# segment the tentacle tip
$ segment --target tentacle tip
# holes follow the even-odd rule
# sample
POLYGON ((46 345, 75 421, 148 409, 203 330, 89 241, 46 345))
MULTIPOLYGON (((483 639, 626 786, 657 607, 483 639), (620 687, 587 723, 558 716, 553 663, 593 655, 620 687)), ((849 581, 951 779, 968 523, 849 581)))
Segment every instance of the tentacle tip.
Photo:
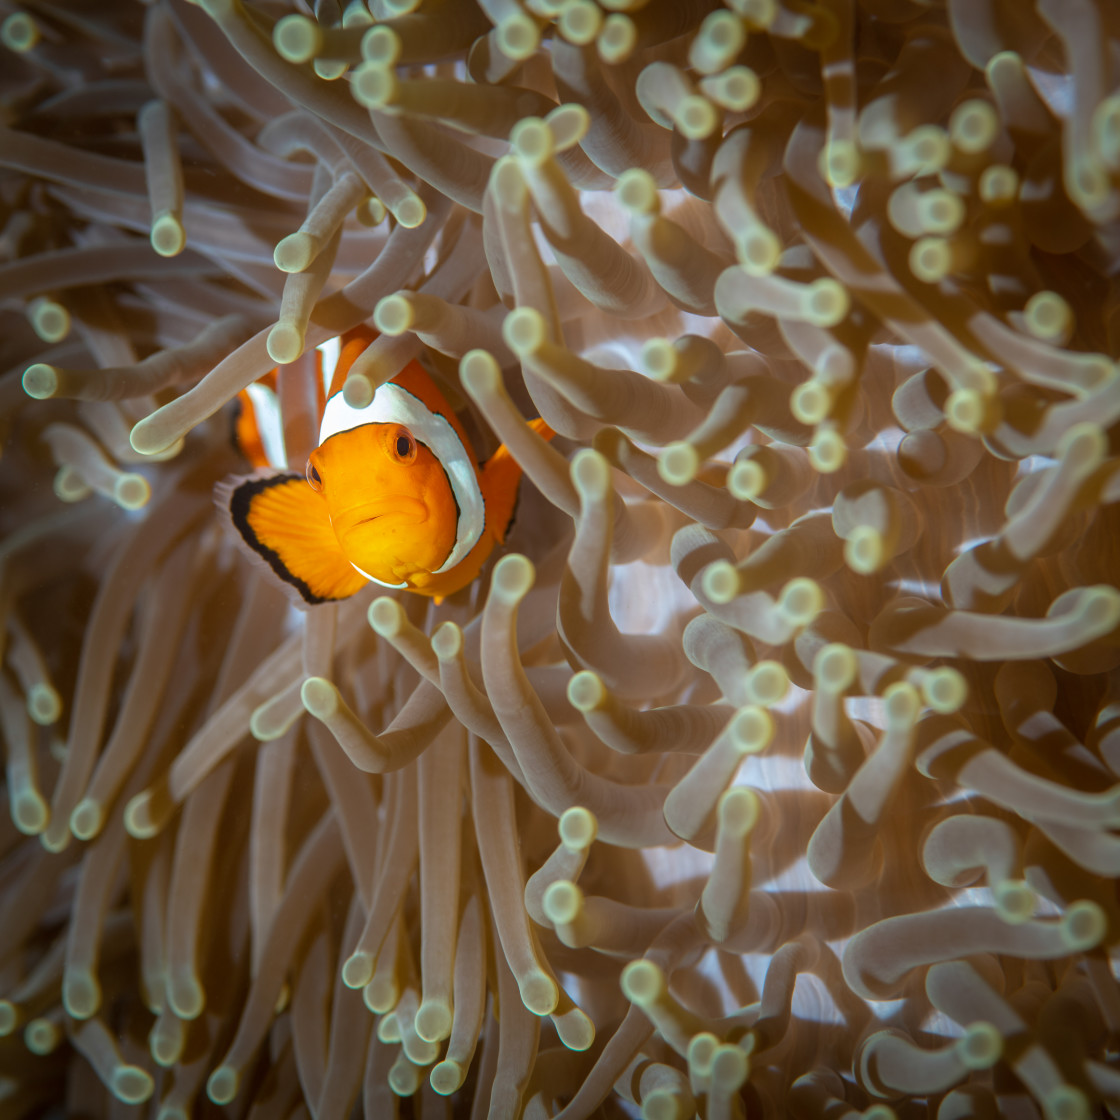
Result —
POLYGON ((405 198, 394 203, 391 209, 394 218, 401 227, 410 229, 419 228, 426 220, 428 211, 426 205, 420 197, 410 193, 405 198))
POLYGON ((445 1059, 433 1067, 429 1078, 432 1089, 437 1093, 443 1096, 449 1096, 457 1091, 465 1081, 466 1069, 457 1061, 450 1059, 445 1059))
POLYGON ((494 567, 491 582, 491 595, 506 605, 517 605, 528 593, 535 582, 535 569, 528 557, 518 553, 511 553, 502 558, 494 567))
POLYGON ((706 1079, 711 1075, 712 1064, 721 1041, 711 1031, 701 1031, 692 1035, 687 1044, 686 1057, 690 1074, 699 1079, 706 1079))
POLYGON ((677 441, 667 445, 658 457, 657 464, 658 473, 666 483, 676 486, 683 486, 694 480, 699 472, 702 462, 700 454, 694 446, 686 441, 677 441))
POLYGON ((767 475, 762 465, 751 460, 745 460, 733 464, 727 475, 726 486, 731 495, 741 501, 752 501, 760 497, 765 490, 768 482, 767 475))
POLYGON ((87 841, 93 839, 102 829, 104 822, 104 808, 102 804, 92 798, 86 797, 73 810, 70 817, 70 828, 75 837, 80 840, 87 841))
POLYGON ((322 47, 323 37, 317 22, 301 14, 291 14, 281 18, 273 28, 273 44, 278 54, 286 61, 298 64, 309 62, 322 47))
POLYGON ((519 12, 502 18, 496 29, 496 44, 500 52, 513 61, 518 62, 526 60, 536 52, 540 45, 540 31, 535 22, 525 13, 519 12))
POLYGON ((31 1020, 27 1025, 23 1033, 24 1043, 31 1052, 38 1056, 45 1056, 54 1052, 62 1042, 64 1036, 62 1031, 57 1024, 47 1018, 37 1018, 31 1020))
POLYGON ((157 834, 166 822, 169 807, 160 806, 160 800, 154 790, 150 789, 137 794, 127 803, 124 814, 125 830, 136 839, 147 839, 157 834))
POLYGON ((439 1043, 450 1036, 453 1018, 451 1006, 446 1000, 434 999, 425 999, 417 1010, 414 1021, 414 1029, 421 1039, 430 1043, 439 1043))
POLYGON ((23 374, 21 383, 25 393, 31 398, 41 400, 51 398, 58 392, 60 381, 57 369, 52 365, 45 363, 35 363, 27 367, 23 374))
POLYGON ((872 1105, 858 1114, 862 1120, 898 1120, 895 1110, 888 1105, 881 1103, 877 1103, 872 1105))
POLYGON ((798 577, 785 584, 780 593, 778 606, 781 613, 794 628, 808 626, 824 607, 824 594, 819 584, 814 580, 804 577, 798 577))
MULTIPOLYGON (((53 854, 57 854, 63 851, 69 846, 72 836, 67 826, 56 817, 52 819, 48 817, 45 827, 38 834, 41 845, 47 851, 53 854)), ((17 801, 17 806, 26 805, 29 811, 34 811, 34 801, 20 796, 17 801)), ((36 791, 28 790, 29 795, 36 791)))
POLYGON ((819 380, 811 378, 794 389, 790 396, 790 410, 796 420, 807 425, 815 425, 827 418, 832 402, 832 396, 827 387, 819 380))
POLYGON ((367 60, 353 69, 351 76, 351 95, 357 103, 368 109, 378 110, 383 109, 391 103, 394 98, 397 86, 395 76, 390 66, 379 60, 367 60))
POLYGON ((155 456, 167 451, 181 438, 177 435, 168 436, 162 429, 159 418, 163 410, 160 409, 136 423, 131 430, 129 438, 132 448, 140 455, 155 456))
POLYGON ((149 1050, 155 1063, 163 1068, 171 1068, 181 1059, 183 1048, 183 1038, 177 1034, 171 1037, 153 1028, 149 1038, 149 1050))
POLYGON ((419 1090, 422 1078, 422 1070, 402 1052, 397 1057, 387 1076, 388 1085, 395 1095, 402 1098, 411 1097, 419 1090))
POLYGON ((168 984, 168 1001, 173 1012, 181 1019, 190 1021, 198 1018, 205 1009, 206 1001, 204 989, 196 976, 192 974, 173 976, 168 984))
POLYGON ((1098 903, 1083 899, 1072 903, 1065 911, 1060 920, 1061 935, 1072 951, 1083 951, 1094 947, 1100 943, 1107 933, 1108 925, 1107 917, 1098 903))
POLYGON ((460 362, 459 371, 461 381, 468 394, 476 401, 491 395, 501 388, 502 383, 500 367, 491 353, 482 349, 473 349, 464 354, 460 362))
POLYGON ((549 885, 542 896, 541 905, 545 915, 554 925, 565 925, 574 922, 583 908, 583 894, 577 884, 567 880, 556 880, 549 885))
POLYGON ((967 700, 969 692, 967 680, 959 671, 949 666, 941 666, 931 671, 923 680, 921 686, 922 697, 929 707, 940 714, 951 714, 961 709, 967 700))
POLYGON ((453 661, 460 655, 463 647, 463 637, 461 629, 455 623, 448 621, 441 624, 431 636, 431 647, 437 658, 442 663, 453 661))
POLYGON ((854 651, 848 646, 842 643, 830 643, 820 649, 814 661, 813 667, 818 687, 833 693, 843 692, 853 684, 858 673, 858 660, 854 651))
POLYGON ((1109 635, 1120 626, 1120 590, 1110 585, 1104 584, 1089 588, 1079 605, 1079 615, 1101 637, 1109 635))
MULTIPOLYGON (((389 1014, 396 1006, 400 998, 400 990, 395 977, 390 976, 373 976, 363 989, 363 1001, 373 1014, 386 1015, 382 1023, 387 1023, 390 1018, 389 1014)), ((390 1041, 399 1041, 399 1033, 397 1038, 390 1041)))
POLYGON ((30 14, 16 11, 8 15, 0 26, 0 43, 17 54, 30 52, 40 42, 41 34, 38 24, 30 14))
POLYGON ((849 535, 845 541, 843 552, 845 563, 855 574, 870 575, 879 571, 890 560, 890 554, 882 534, 870 526, 857 526, 849 535))
POLYGON ((110 1089, 117 1099, 127 1104, 139 1104, 148 1100, 154 1091, 154 1081, 150 1074, 142 1068, 127 1064, 122 1064, 113 1071, 110 1081, 110 1089))
POLYGON ((266 349, 271 359, 279 365, 289 364, 297 360, 303 351, 305 339, 304 331, 294 323, 280 320, 270 331, 266 341, 266 349))
POLYGON ((834 279, 826 277, 815 280, 807 287, 804 310, 809 322, 819 327, 831 327, 836 325, 846 317, 851 304, 850 297, 845 287, 834 279))
POLYGON ((152 223, 150 231, 150 242, 154 251, 161 257, 170 258, 178 255, 186 247, 186 232, 179 217, 166 211, 157 217, 152 223))
POLYGON ((308 677, 301 686, 300 697, 304 707, 314 718, 325 721, 338 713, 340 697, 337 689, 333 683, 321 677, 308 677))
POLYGON ((581 806, 574 806, 565 810, 561 815, 558 822, 558 831, 562 843, 571 850, 587 850, 597 837, 598 824, 597 819, 592 811, 581 806))
POLYGON ((380 300, 374 310, 374 325, 383 334, 391 336, 401 335, 412 327, 415 318, 412 306, 405 293, 395 293, 380 300))
POLYGON ((594 42, 601 29, 603 21, 603 12, 597 5, 586 0, 570 0, 562 6, 555 25, 565 40, 577 46, 586 46, 594 42))
POLYGON ((372 402, 374 393, 374 386, 370 379, 362 373, 351 371, 346 377, 342 391, 344 400, 350 407, 358 409, 366 408, 372 402))
POLYGON ((1037 896, 1025 881, 1009 880, 999 883, 995 888, 993 893, 996 910, 1002 919, 1010 924, 1020 924, 1030 919, 1036 908, 1037 896))
POLYGON ((406 621, 403 609, 398 601, 389 596, 378 596, 370 605, 367 612, 367 620, 369 625, 379 636, 390 639, 398 635, 401 631, 406 621))
POLYGON ((102 995, 100 986, 96 978, 88 970, 69 970, 64 974, 62 986, 62 1002, 65 1010, 73 1019, 86 1020, 95 1015, 101 1005, 102 995))
POLYGON ((57 691, 52 685, 42 682, 37 682, 28 690, 27 699, 27 710, 32 720, 37 724, 44 727, 52 725, 59 719, 62 709, 62 700, 57 691))
POLYGON ((701 579, 701 590, 714 603, 722 605, 731 603, 740 593, 741 585, 739 571, 732 562, 725 560, 715 560, 704 569, 701 579))
POLYGON ((598 675, 589 670, 582 670, 574 675, 568 682, 567 695, 572 706, 582 713, 588 713, 603 707, 607 698, 607 691, 598 675))
POLYGON ((763 707, 771 707, 780 703, 788 693, 791 682, 787 671, 781 663, 773 660, 764 660, 757 663, 748 675, 747 690, 752 702, 763 707))
POLYGON ((237 1071, 231 1067, 222 1065, 213 1071, 207 1081, 206 1091, 209 1098, 214 1104, 223 1105, 232 1102, 236 1096, 239 1088, 240 1077, 237 1071))
POLYGON ((518 977, 518 986, 524 1006, 533 1014, 539 1016, 549 1015, 554 1011, 559 1001, 559 990, 554 980, 541 970, 530 970, 525 975, 518 977))
POLYGON ((679 1092, 665 1088, 655 1088, 644 1096, 641 1103, 641 1120, 686 1120, 696 1114, 695 1102, 688 1100, 679 1092))
POLYGON ((713 1057, 710 1074, 713 1088, 726 1093, 736 1093, 746 1081, 750 1071, 749 1057, 738 1046, 731 1044, 720 1045, 713 1057))
POLYGON ((488 187, 499 207, 508 212, 519 212, 525 207, 528 190, 517 156, 507 155, 499 158, 493 166, 490 177, 488 187))
POLYGON ((774 725, 772 717, 764 708, 754 705, 749 705, 739 709, 732 718, 727 730, 732 743, 741 754, 752 754, 762 752, 770 743, 774 734, 774 725))
POLYGON ((506 344, 517 357, 522 359, 534 356, 547 340, 547 327, 543 315, 533 307, 518 307, 507 314, 502 325, 502 336, 506 344))
POLYGON ((10 809, 13 822, 20 833, 30 836, 42 836, 50 822, 50 811, 47 802, 37 790, 30 788, 25 788, 10 794, 10 809))
POLYGON ((717 806, 719 829, 730 837, 742 839, 751 833, 757 824, 760 812, 760 803, 757 794, 747 787, 735 787, 726 791, 720 796, 717 806))
POLYGON ((840 432, 827 428, 817 431, 809 448, 809 461, 814 470, 822 474, 834 473, 840 470, 847 461, 848 449, 846 442, 840 432))
POLYGON ((148 504, 151 496, 151 486, 145 477, 136 473, 129 472, 120 474, 115 480, 113 490, 113 497, 116 504, 124 510, 132 512, 139 510, 148 504))
POLYGON ((283 238, 276 246, 273 255, 275 266, 284 273, 293 274, 305 271, 315 258, 317 247, 315 239, 308 233, 300 231, 283 238))
POLYGON ((360 950, 353 953, 344 963, 341 973, 344 984, 351 989, 360 989, 365 987, 373 977, 374 959, 369 953, 360 950))
POLYGON ((963 1036, 957 1041, 957 1051, 962 1061, 968 1069, 975 1071, 988 1069, 999 1060, 1003 1052, 1003 1037, 995 1026, 989 1022, 977 1021, 968 1025, 963 1036))
POLYGON ((659 195, 655 180, 644 168, 636 167, 627 170, 620 176, 615 185, 615 194, 623 208, 635 216, 657 214, 659 207, 659 195))
POLYGON ((887 687, 883 695, 887 730, 908 731, 913 727, 921 710, 921 699, 917 690, 911 684, 904 682, 896 682, 887 687))
POLYGON ((593 1045, 596 1035, 594 1023, 587 1014, 577 1007, 572 1007, 569 1011, 552 1016, 553 1024, 564 1046, 573 1052, 585 1052, 593 1045))
POLYGON ((1043 1110, 1046 1120, 1089 1120, 1093 1113, 1088 1100, 1082 1090, 1070 1084, 1064 1084, 1057 1087, 1047 1094, 1043 1101, 1043 1110))
POLYGON ((611 469, 608 460, 599 452, 590 448, 583 448, 573 457, 570 468, 572 481, 581 499, 586 502, 604 502, 611 491, 611 469))
POLYGON ((525 117, 516 123, 510 133, 510 143, 513 151, 526 167, 534 168, 542 165, 552 158, 554 150, 553 134, 545 121, 535 117, 525 117))
POLYGON ((630 961, 622 971, 620 982, 623 993, 631 1002, 640 1007, 648 1007, 661 998, 665 990, 665 978, 663 972, 655 962, 645 959, 630 961))
POLYGON ((391 67, 396 64, 402 49, 402 44, 399 36, 392 28, 382 24, 376 24, 366 31, 361 40, 361 53, 364 61, 377 63, 385 67, 391 67))

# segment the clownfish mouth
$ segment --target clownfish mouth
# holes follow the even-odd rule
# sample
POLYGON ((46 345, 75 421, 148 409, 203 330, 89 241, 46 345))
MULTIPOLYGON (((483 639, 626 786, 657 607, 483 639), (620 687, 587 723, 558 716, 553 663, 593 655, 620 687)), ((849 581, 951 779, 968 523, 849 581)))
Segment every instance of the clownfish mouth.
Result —
POLYGON ((380 521, 388 521, 402 525, 420 525, 429 520, 429 511, 427 505, 419 499, 398 497, 389 502, 369 503, 344 511, 331 519, 337 533, 348 533, 380 521))

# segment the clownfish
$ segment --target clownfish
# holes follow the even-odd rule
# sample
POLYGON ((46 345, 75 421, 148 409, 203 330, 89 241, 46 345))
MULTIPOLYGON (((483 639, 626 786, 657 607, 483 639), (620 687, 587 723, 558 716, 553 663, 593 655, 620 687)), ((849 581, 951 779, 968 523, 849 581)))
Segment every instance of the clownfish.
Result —
MULTIPOLYGON (((318 359, 326 389, 318 442, 301 475, 285 469, 278 412, 268 406, 275 382, 263 379, 240 396, 233 436, 252 464, 274 469, 220 483, 215 496, 245 547, 309 605, 346 598, 370 583, 442 598, 473 582, 496 544, 503 543, 514 514, 521 469, 504 444, 480 467, 456 415, 428 373, 414 359, 394 379, 377 387, 369 404, 361 409, 348 404, 341 391, 352 364, 377 336, 362 326, 319 347, 318 359)), ((538 418, 529 425, 548 440, 555 434, 538 418)))

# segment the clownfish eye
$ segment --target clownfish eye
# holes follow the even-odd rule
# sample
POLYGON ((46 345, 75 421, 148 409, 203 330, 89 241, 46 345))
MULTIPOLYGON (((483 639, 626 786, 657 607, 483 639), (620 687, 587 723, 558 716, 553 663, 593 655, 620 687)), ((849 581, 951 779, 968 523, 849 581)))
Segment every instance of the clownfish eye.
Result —
POLYGON ((405 464, 410 464, 415 460, 417 448, 415 440, 409 431, 403 427, 398 427, 392 435, 390 444, 392 453, 397 460, 405 464))
POLYGON ((306 480, 313 490, 321 492, 323 488, 323 481, 319 472, 310 460, 307 461, 305 472, 306 480))

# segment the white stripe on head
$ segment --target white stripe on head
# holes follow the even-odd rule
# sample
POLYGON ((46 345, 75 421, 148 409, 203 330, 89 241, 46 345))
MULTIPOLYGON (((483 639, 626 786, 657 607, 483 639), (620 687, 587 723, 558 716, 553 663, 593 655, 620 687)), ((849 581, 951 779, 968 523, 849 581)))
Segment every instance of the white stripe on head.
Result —
POLYGON ((459 510, 455 544, 445 562, 437 569, 437 573, 449 571, 464 559, 481 537, 485 522, 484 501, 471 458, 451 423, 395 382, 387 382, 378 387, 370 404, 364 408, 355 408, 347 403, 339 391, 328 400, 320 431, 320 445, 332 436, 370 423, 395 423, 408 428, 413 437, 430 449, 445 471, 459 510))
POLYGON ((247 388, 257 429, 266 458, 272 467, 286 470, 288 465, 283 433, 281 413, 277 393, 267 386, 258 382, 253 382, 247 388))
POLYGON ((320 356, 321 366, 321 375, 323 384, 324 394, 329 395, 334 375, 341 353, 341 339, 336 336, 315 347, 320 356))

